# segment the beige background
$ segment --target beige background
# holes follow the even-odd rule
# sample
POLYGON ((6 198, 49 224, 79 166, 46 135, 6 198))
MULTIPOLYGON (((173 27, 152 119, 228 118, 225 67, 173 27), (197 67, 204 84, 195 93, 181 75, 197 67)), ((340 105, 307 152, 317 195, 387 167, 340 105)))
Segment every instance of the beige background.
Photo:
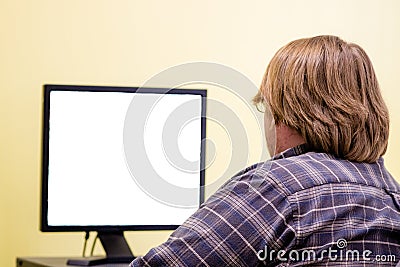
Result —
MULTIPOLYGON (((82 249, 83 233, 40 233, 39 228, 39 219, 42 89, 43 83, 118 85, 139 86, 153 75, 168 67, 186 62, 201 61, 215 62, 230 66, 248 76, 255 84, 259 84, 268 61, 279 47, 294 39, 322 34, 333 34, 361 45, 367 52, 373 61, 391 117, 390 146, 385 158, 387 166, 394 176, 400 177, 400 167, 398 160, 400 153, 400 108, 398 104, 400 77, 398 65, 400 61, 400 2, 396 0, 371 1, 361 0, 255 1, 209 0, 203 1, 67 0, 44 0, 26 1, 0 0, 0 123, 0 193, 1 197, 0 222, 0 266, 14 266, 16 256, 80 255, 82 249)), ((138 232, 127 234, 134 253, 142 254, 151 247, 165 240, 169 232, 138 232)), ((208 177, 217 177, 226 163, 224 159, 230 149, 219 149, 218 154, 219 159, 207 173, 208 177)), ((235 99, 224 98, 218 88, 210 89, 210 95, 235 107, 235 99)), ((223 141, 225 137, 216 128, 210 127, 210 133, 223 141)), ((255 143, 254 151, 260 151, 261 143, 255 143)), ((257 156, 251 156, 249 163, 257 160, 257 156)), ((96 253, 103 253, 99 247, 96 253)), ((254 129, 254 135, 260 134, 254 129)))

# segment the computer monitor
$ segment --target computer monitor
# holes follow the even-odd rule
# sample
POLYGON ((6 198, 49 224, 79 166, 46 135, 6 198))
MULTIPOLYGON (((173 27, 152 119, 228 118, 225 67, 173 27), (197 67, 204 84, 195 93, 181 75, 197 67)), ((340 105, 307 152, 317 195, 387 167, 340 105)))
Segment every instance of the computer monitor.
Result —
POLYGON ((197 209, 204 199, 204 173, 205 151, 204 142, 205 134, 206 90, 95 86, 44 85, 42 184, 41 217, 41 232, 86 231, 97 231, 108 257, 132 256, 122 231, 141 230, 174 230, 197 209))

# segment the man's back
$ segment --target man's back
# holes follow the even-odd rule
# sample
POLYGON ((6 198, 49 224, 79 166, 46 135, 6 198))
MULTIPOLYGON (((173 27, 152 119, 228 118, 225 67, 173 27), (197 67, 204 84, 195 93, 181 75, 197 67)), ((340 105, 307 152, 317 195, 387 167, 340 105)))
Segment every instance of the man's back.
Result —
POLYGON ((337 266, 341 264, 349 266, 366 265, 377 266, 380 259, 389 266, 395 266, 394 262, 400 260, 400 188, 383 166, 383 159, 371 164, 351 162, 337 159, 324 153, 307 152, 305 146, 298 146, 276 156, 270 161, 249 167, 231 179, 219 190, 193 215, 179 228, 174 232, 166 243, 150 251, 147 255, 135 262, 157 266, 252 266, 265 264, 269 266, 292 266, 309 264, 311 266, 337 266))
POLYGON ((304 254, 305 258, 299 258, 304 261, 308 256, 316 259, 325 257, 334 262, 355 260, 370 262, 377 260, 396 260, 392 257, 397 256, 397 261, 400 260, 400 186, 385 169, 382 157, 375 163, 358 163, 337 159, 330 155, 323 153, 308 152, 300 155, 281 155, 272 161, 266 172, 261 168, 260 173, 271 177, 285 193, 292 209, 293 223, 292 227, 295 231, 295 242, 289 242, 293 257, 304 254))

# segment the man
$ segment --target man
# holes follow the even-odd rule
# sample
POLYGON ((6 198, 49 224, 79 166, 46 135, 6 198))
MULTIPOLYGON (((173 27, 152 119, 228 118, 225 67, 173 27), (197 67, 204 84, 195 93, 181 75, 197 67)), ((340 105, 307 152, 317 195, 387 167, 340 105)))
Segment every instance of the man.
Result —
POLYGON ((294 266, 379 266, 395 266, 400 259, 400 186, 385 169, 382 157, 386 150, 388 142, 389 119, 387 109, 382 98, 371 62, 362 48, 333 36, 319 36, 293 41, 279 50, 269 64, 259 91, 253 100, 257 104, 271 110, 272 116, 265 115, 265 126, 268 148, 274 156, 271 160, 247 168, 232 178, 204 203, 199 210, 171 235, 168 241, 132 262, 131 266, 294 266))

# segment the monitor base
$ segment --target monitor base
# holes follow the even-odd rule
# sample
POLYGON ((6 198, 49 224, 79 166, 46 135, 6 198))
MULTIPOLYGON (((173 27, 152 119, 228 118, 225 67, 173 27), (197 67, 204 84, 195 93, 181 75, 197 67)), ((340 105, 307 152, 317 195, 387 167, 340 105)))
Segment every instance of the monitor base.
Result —
POLYGON ((102 256, 74 258, 68 260, 66 265, 85 266, 91 266, 110 263, 129 263, 134 260, 134 256, 131 251, 122 231, 115 231, 113 232, 98 232, 98 236, 106 253, 106 256, 102 256))
POLYGON ((72 258, 67 260, 67 265, 82 266, 92 266, 105 264, 120 263, 128 263, 132 262, 135 258, 136 257, 132 256, 114 257, 96 256, 94 257, 90 257, 72 258))
POLYGON ((72 258, 67 260, 67 265, 84 266, 90 266, 102 264, 105 264, 107 258, 103 256, 99 256, 101 257, 90 257, 72 258))

